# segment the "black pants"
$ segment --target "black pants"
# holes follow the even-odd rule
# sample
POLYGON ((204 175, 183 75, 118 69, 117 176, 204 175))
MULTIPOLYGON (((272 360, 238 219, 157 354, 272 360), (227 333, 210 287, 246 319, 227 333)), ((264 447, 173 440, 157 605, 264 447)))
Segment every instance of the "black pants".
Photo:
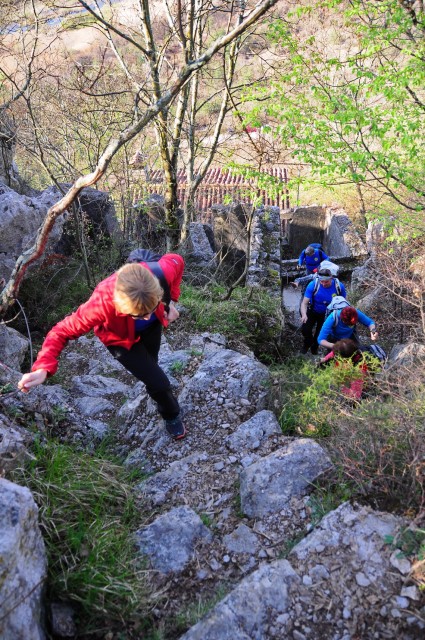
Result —
POLYGON ((158 357, 161 340, 162 326, 157 320, 140 333, 141 340, 132 346, 130 350, 117 346, 107 347, 110 352, 125 368, 146 385, 146 389, 150 397, 156 402, 160 415, 165 419, 173 419, 179 414, 180 408, 177 400, 172 393, 169 379, 158 364, 158 357))
POLYGON ((304 338, 304 348, 308 350, 311 346, 312 352, 317 352, 318 346, 317 339, 325 319, 325 313, 316 313, 313 309, 309 308, 307 310, 307 321, 302 326, 301 332, 304 338), (313 334, 314 326, 315 327, 314 336, 313 334))

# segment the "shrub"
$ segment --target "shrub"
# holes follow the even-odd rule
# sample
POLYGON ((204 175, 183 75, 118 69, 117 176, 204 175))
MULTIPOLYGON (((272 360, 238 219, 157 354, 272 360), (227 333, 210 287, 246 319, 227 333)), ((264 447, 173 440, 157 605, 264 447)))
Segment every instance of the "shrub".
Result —
POLYGON ((281 400, 280 424, 284 433, 302 435, 311 435, 317 437, 330 435, 338 422, 342 407, 351 401, 346 399, 341 392, 341 386, 348 384, 359 375, 357 367, 348 360, 340 361, 340 366, 336 367, 331 365, 321 369, 310 362, 300 359, 294 359, 291 364, 286 364, 274 372, 279 382, 279 389, 278 394, 281 400))
POLYGON ((280 348, 280 340, 282 329, 282 323, 279 298, 273 298, 264 291, 258 289, 238 288, 234 290, 229 300, 223 300, 226 289, 216 284, 210 284, 208 291, 185 284, 182 291, 181 303, 187 311, 187 315, 182 315, 179 321, 179 328, 191 331, 203 331, 218 332, 224 334, 228 339, 230 346, 237 343, 241 340, 252 350, 259 359, 266 362, 275 361, 281 357, 280 348))
POLYGON ((423 367, 411 372, 403 371, 403 379, 394 383, 392 370, 382 372, 373 380, 369 379, 366 395, 361 401, 347 399, 340 392, 340 386, 356 375, 356 370, 348 361, 342 366, 317 370, 308 362, 298 360, 281 368, 274 374, 279 383, 274 392, 281 401, 280 423, 285 433, 321 438, 332 458, 336 468, 335 475, 338 480, 330 478, 326 481, 324 491, 330 490, 334 482, 346 485, 347 493, 362 499, 379 508, 404 512, 422 513, 425 500, 425 476, 423 462, 425 458, 425 402, 423 398, 423 367))

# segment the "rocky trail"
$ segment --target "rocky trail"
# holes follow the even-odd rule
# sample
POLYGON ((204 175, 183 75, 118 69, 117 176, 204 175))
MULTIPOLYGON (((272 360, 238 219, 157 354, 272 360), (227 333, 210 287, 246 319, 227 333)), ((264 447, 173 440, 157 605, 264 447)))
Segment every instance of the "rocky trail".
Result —
MULTIPOLYGON (((59 378, 63 384, 51 384, 27 394, 5 398, 4 403, 40 416, 52 410, 52 406, 60 407, 66 418, 60 425, 61 438, 85 445, 101 441, 112 432, 118 439, 117 451, 127 465, 143 470, 147 477, 138 485, 137 494, 148 517, 134 533, 138 551, 149 560, 152 593, 160 594, 151 611, 164 637, 207 640, 240 639, 325 639, 339 640, 399 638, 407 640, 425 637, 424 599, 410 577, 410 563, 392 543, 407 521, 395 515, 375 512, 368 507, 345 503, 321 520, 311 496, 316 480, 333 467, 325 448, 312 439, 284 437, 275 416, 268 404, 274 382, 267 367, 258 362, 253 355, 226 348, 225 339, 217 334, 205 334, 180 340, 179 348, 164 340, 159 360, 171 379, 184 412, 188 436, 178 443, 170 439, 143 388, 110 355, 96 339, 82 338, 68 346, 63 354, 59 378), (182 636, 185 624, 172 624, 184 610, 206 611, 211 610, 182 636)), ((30 436, 3 416, 1 454, 16 449, 17 455, 30 436)))

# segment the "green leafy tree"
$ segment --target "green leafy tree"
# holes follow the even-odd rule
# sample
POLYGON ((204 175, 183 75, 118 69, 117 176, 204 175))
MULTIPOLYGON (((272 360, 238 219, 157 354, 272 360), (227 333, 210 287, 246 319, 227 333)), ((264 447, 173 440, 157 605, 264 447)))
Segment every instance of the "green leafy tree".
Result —
POLYGON ((393 213, 397 210, 412 214, 415 221, 425 206, 424 172, 425 160, 425 19, 423 3, 401 2, 394 0, 325 0, 301 5, 284 20, 277 21, 270 27, 270 39, 281 51, 282 62, 276 70, 276 79, 271 85, 259 86, 248 97, 263 101, 250 114, 251 119, 267 119, 269 131, 278 138, 293 160, 302 166, 311 168, 311 175, 304 171, 301 180, 312 180, 326 186, 347 183, 355 184, 360 193, 373 189, 379 196, 381 205, 377 213, 387 211, 389 202, 393 213))

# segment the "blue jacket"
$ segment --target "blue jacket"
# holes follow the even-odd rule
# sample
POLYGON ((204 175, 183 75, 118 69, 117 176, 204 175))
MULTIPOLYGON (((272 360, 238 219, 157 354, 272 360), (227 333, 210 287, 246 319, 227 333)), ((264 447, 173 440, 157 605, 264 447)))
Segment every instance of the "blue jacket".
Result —
MULTIPOLYGON (((353 338, 355 327, 351 327, 345 324, 340 318, 341 310, 337 311, 337 318, 338 318, 336 326, 334 328, 334 315, 332 312, 325 321, 317 339, 319 345, 322 340, 328 340, 330 337, 336 341, 345 338, 353 338)), ((359 310, 357 310, 358 316, 358 321, 365 326, 368 327, 375 325, 375 322, 359 310)))
POLYGON ((327 306, 328 306, 334 296, 339 295, 346 297, 346 291, 344 286, 341 282, 340 285, 341 292, 338 293, 335 283, 334 278, 330 287, 326 288, 320 285, 317 292, 313 296, 316 280, 310 282, 303 296, 309 299, 312 305, 312 308, 315 312, 325 314, 327 306))
POLYGON ((313 273, 313 270, 318 268, 323 260, 328 260, 329 258, 322 249, 316 249, 313 255, 309 256, 305 254, 305 250, 302 251, 299 257, 298 263, 301 267, 305 262, 307 273, 313 273))

